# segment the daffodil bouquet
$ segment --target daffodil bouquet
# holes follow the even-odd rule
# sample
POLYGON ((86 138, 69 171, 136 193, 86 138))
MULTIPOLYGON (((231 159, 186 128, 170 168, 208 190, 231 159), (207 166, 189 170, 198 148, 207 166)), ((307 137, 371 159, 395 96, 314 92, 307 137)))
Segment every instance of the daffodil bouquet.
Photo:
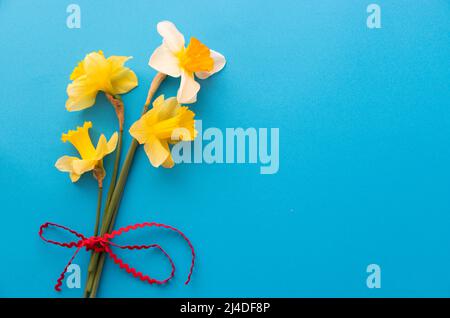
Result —
MULTIPOLYGON (((77 182, 84 173, 91 171, 98 184, 98 200, 93 237, 87 238, 67 228, 50 223, 41 227, 40 235, 45 241, 67 247, 78 247, 71 262, 81 247, 93 250, 89 264, 84 296, 92 298, 96 296, 106 255, 109 254, 120 267, 150 283, 164 283, 172 277, 174 272, 173 262, 160 246, 155 244, 146 246, 119 246, 108 240, 128 229, 113 230, 121 198, 132 163, 135 152, 139 145, 144 145, 144 150, 152 166, 157 167, 172 168, 174 165, 169 146, 181 141, 192 141, 196 136, 194 112, 186 106, 181 105, 195 103, 201 86, 194 78, 204 79, 221 70, 226 64, 224 56, 210 49, 196 38, 191 38, 189 44, 185 47, 185 39, 172 22, 164 21, 157 24, 157 31, 162 37, 162 43, 150 57, 149 64, 157 73, 151 83, 143 109, 141 118, 131 125, 129 132, 133 139, 122 166, 121 159, 125 106, 120 96, 127 93, 138 85, 137 75, 124 64, 132 57, 120 56, 105 57, 102 51, 88 53, 75 68, 70 76, 71 82, 67 88, 66 110, 71 111, 78 111, 94 106, 98 92, 103 92, 113 107, 118 118, 118 130, 108 139, 102 133, 95 147, 89 133, 93 123, 89 121, 74 129, 62 134, 62 141, 71 143, 78 151, 79 157, 63 156, 57 160, 55 167, 61 171, 68 172, 71 182, 77 182), (156 247, 164 253, 172 265, 172 274, 167 280, 159 281, 135 272, 115 256, 110 246, 114 246, 127 249, 156 247), (56 243, 42 237, 43 229, 51 225, 70 231, 81 240, 73 243, 56 243), (166 98, 162 95, 153 100, 155 94, 167 75, 173 77, 181 77, 180 85, 176 97, 166 98), (106 197, 103 202, 103 183, 106 173, 102 158, 116 151, 111 179, 106 197)), ((156 223, 147 223, 128 227, 133 229, 146 226, 159 226, 176 231, 188 242, 194 256, 193 247, 185 235, 172 227, 156 223)), ((57 283, 63 279, 67 266, 57 283)))

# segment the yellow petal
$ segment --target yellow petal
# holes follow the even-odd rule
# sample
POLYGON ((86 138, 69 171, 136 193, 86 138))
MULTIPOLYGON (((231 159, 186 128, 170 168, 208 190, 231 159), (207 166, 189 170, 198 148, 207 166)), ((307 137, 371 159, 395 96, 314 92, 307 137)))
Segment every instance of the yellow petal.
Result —
POLYGON ((93 159, 96 152, 89 135, 88 129, 92 127, 92 122, 85 122, 83 127, 79 127, 75 130, 69 130, 68 133, 62 134, 62 141, 65 142, 69 141, 78 151, 83 159, 93 159))
POLYGON ((155 136, 151 136, 145 144, 144 149, 151 163, 154 167, 158 167, 164 162, 165 162, 170 153, 168 150, 167 142, 158 140, 155 136))
POLYGON ((89 171, 93 170, 98 161, 96 160, 88 160, 76 159, 78 160, 74 160, 72 164, 73 168, 73 172, 76 174, 81 175, 86 172, 89 171))
POLYGON ((60 158, 59 158, 55 164, 55 167, 59 170, 65 172, 69 172, 69 175, 72 182, 77 182, 80 177, 80 175, 74 172, 73 166, 73 162, 74 162, 79 159, 75 157, 68 156, 64 156, 60 158))
POLYGON ((109 141, 107 141, 105 136, 102 134, 100 137, 96 147, 96 151, 95 155, 93 159, 98 161, 99 160, 103 159, 105 156, 114 151, 117 145, 118 139, 118 135, 116 131, 111 137, 109 141))
MULTIPOLYGON (((84 67, 84 60, 83 60, 81 61, 80 61, 73 71, 70 77, 71 80, 74 80, 86 74, 84 67)), ((97 53, 103 56, 103 52, 101 50, 97 52, 97 53)))
POLYGON ((153 108, 156 108, 160 106, 164 103, 165 99, 164 98, 164 94, 162 94, 159 96, 154 100, 152 104, 153 108))
POLYGON ((129 69, 125 69, 111 78, 111 85, 113 90, 112 93, 114 95, 127 93, 133 89, 138 85, 138 81, 137 77, 134 72, 129 69))
POLYGON ((111 73, 116 73, 114 72, 120 71, 120 69, 124 67, 124 65, 128 60, 132 59, 132 56, 111 56, 106 59, 109 64, 111 69, 111 73))
POLYGON ((78 78, 72 83, 67 86, 67 93, 69 97, 66 103, 66 109, 69 111, 76 111, 84 109, 93 106, 95 102, 98 91, 97 86, 89 81, 86 76, 81 76, 83 77, 78 78))
POLYGON ((180 105, 175 97, 172 97, 165 100, 158 104, 153 103, 153 107, 154 109, 158 114, 158 120, 161 121, 173 117, 177 114, 177 111, 180 107, 180 105))
POLYGON ((70 173, 70 178, 72 182, 74 182, 78 181, 81 175, 77 174, 73 172, 70 173))
POLYGON ((113 90, 112 94, 114 95, 127 93, 138 85, 137 77, 133 71, 128 68, 123 66, 125 62, 132 57, 118 56, 110 56, 107 60, 110 66, 110 78, 111 86, 113 90))
POLYGON ((174 135, 182 140, 191 140, 195 137, 194 124, 194 118, 195 114, 186 107, 178 107, 176 111, 176 115, 167 119, 159 121, 151 127, 151 134, 155 136, 160 139, 171 139, 174 135))
POLYGON ((116 131, 111 137, 107 144, 107 154, 108 154, 114 151, 116 148, 118 140, 118 134, 116 131))
POLYGON ((90 159, 101 160, 108 152, 108 146, 107 142, 106 137, 102 134, 99 139, 95 150, 95 157, 90 159))
POLYGON ((104 55, 96 52, 92 52, 87 55, 84 60, 84 68, 86 75, 90 76, 93 75, 97 76, 102 75, 103 75, 109 71, 109 65, 104 55))
POLYGON ((172 168, 175 164, 170 152, 169 146, 167 142, 165 143, 163 143, 163 145, 168 153, 169 153, 166 159, 162 164, 163 167, 166 168, 172 168))
POLYGON ((84 60, 84 68, 89 82, 92 89, 100 90, 106 92, 113 94, 114 93, 111 84, 111 69, 109 63, 103 55, 96 52, 88 54, 84 60))
POLYGON ((130 127, 129 132, 131 136, 137 140, 140 144, 144 144, 147 141, 148 133, 147 125, 145 123, 145 117, 148 117, 152 115, 150 111, 145 114, 130 127))
POLYGON ((55 164, 55 167, 59 170, 63 172, 72 172, 73 170, 72 164, 74 160, 77 160, 78 158, 70 156, 63 156, 59 158, 55 164))
POLYGON ((80 61, 73 71, 70 76, 70 80, 75 80, 83 75, 85 75, 84 64, 84 62, 82 61, 80 61))
POLYGON ((169 155, 166 160, 166 161, 163 162, 162 165, 164 168, 173 168, 175 164, 171 155, 169 153, 169 155))
POLYGON ((130 134, 141 144, 146 143, 150 136, 158 132, 159 129, 169 130, 169 136, 171 130, 176 127, 178 121, 174 117, 176 114, 176 110, 179 106, 175 98, 171 98, 165 101, 163 94, 154 101, 152 109, 147 112, 137 121, 129 129, 130 134))
POLYGON ((197 131, 195 129, 195 119, 194 121, 195 114, 194 112, 188 109, 188 107, 181 107, 179 110, 179 117, 180 115, 179 126, 182 128, 181 133, 178 137, 179 137, 179 140, 188 141, 194 140, 197 135, 197 131))

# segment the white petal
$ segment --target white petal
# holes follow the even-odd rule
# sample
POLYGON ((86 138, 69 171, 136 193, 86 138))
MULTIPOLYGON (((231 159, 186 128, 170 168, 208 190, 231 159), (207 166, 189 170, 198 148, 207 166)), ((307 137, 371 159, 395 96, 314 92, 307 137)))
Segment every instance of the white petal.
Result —
POLYGON ((185 42, 184 36, 181 34, 173 23, 169 21, 162 21, 157 24, 157 30, 159 34, 163 37, 163 43, 167 45, 168 49, 169 49, 174 53, 180 52, 179 51, 184 48, 185 42))
POLYGON ((197 100, 197 95, 194 95, 192 98, 183 102, 185 104, 191 104, 196 102, 197 100))
POLYGON ((156 70, 160 72, 168 75, 174 77, 178 77, 182 74, 179 65, 179 61, 177 57, 169 50, 165 44, 160 45, 153 53, 149 61, 149 65, 156 70))
POLYGON ((195 81, 193 74, 191 74, 185 71, 183 71, 181 75, 181 80, 180 87, 177 93, 177 99, 180 104, 186 104, 195 103, 197 94, 200 89, 200 84, 195 81))
POLYGON ((210 72, 203 72, 205 71, 200 72, 196 72, 195 75, 200 79, 205 79, 223 69, 226 63, 225 57, 221 54, 213 50, 210 50, 210 54, 214 61, 214 66, 212 71, 210 72))

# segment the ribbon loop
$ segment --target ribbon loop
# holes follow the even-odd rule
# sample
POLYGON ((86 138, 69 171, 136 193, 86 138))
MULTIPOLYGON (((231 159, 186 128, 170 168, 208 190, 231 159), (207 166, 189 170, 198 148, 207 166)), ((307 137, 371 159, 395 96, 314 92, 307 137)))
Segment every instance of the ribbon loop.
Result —
POLYGON ((80 245, 83 240, 87 240, 85 236, 67 227, 57 224, 49 222, 46 222, 40 226, 39 233, 40 238, 45 241, 45 242, 64 247, 70 248, 80 245), (60 242, 48 239, 45 238, 43 234, 44 230, 51 227, 54 227, 62 229, 74 235, 81 240, 68 242, 60 242))
POLYGON ((194 248, 189 239, 182 232, 175 228, 164 224, 152 222, 146 222, 128 226, 119 229, 111 233, 107 233, 101 236, 94 236, 87 238, 83 235, 67 227, 53 223, 47 222, 40 226, 39 235, 45 242, 60 246, 70 248, 76 247, 76 250, 61 274, 57 280, 55 287, 56 291, 61 291, 61 285, 68 268, 80 250, 85 247, 87 251, 91 250, 96 253, 107 253, 112 260, 122 269, 136 278, 151 284, 165 284, 174 277, 175 271, 175 265, 169 254, 158 244, 140 245, 120 245, 110 242, 113 238, 131 230, 135 230, 147 227, 161 227, 176 232, 186 241, 189 246, 191 251, 192 259, 189 273, 185 284, 189 283, 193 271, 195 260, 195 253, 194 248), (148 249, 155 248, 162 252, 169 262, 171 266, 171 273, 166 279, 160 280, 152 278, 148 275, 139 272, 121 259, 113 252, 111 246, 122 249, 135 250, 148 249), (79 241, 62 242, 46 239, 43 234, 45 229, 51 227, 56 227, 69 232, 79 238, 79 241))

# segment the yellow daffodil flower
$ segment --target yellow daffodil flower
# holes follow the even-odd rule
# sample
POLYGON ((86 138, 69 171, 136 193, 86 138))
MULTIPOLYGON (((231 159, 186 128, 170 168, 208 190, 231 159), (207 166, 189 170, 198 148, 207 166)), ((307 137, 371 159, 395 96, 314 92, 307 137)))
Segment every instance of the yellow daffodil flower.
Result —
POLYGON ((166 168, 170 168, 174 166, 174 162, 171 155, 169 147, 169 143, 173 144, 182 141, 186 141, 193 140, 196 136, 197 132, 194 127, 194 118, 195 114, 185 106, 181 106, 174 97, 165 100, 163 94, 153 101, 153 107, 131 126, 129 132, 140 144, 144 144, 144 149, 151 163, 155 168, 161 165, 166 168))
POLYGON ((90 53, 76 66, 70 77, 73 82, 68 85, 67 89, 67 93, 69 97, 65 104, 68 111, 77 111, 90 107, 94 104, 98 92, 102 91, 113 96, 127 93, 138 85, 138 81, 135 73, 123 64, 132 57, 120 56, 112 56, 105 58, 102 51, 90 53))
POLYGON ((70 130, 66 133, 63 133, 61 138, 63 142, 69 141, 77 150, 82 158, 80 158, 69 156, 64 156, 58 159, 55 166, 58 170, 65 172, 69 172, 72 182, 76 182, 82 174, 88 171, 94 170, 94 168, 99 167, 103 170, 103 158, 107 155, 115 150, 117 144, 118 136, 116 131, 112 136, 108 142, 103 134, 100 137, 96 147, 93 146, 88 130, 92 127, 92 122, 85 122, 83 127, 79 127, 75 130, 70 130))
POLYGON ((221 70, 225 65, 226 61, 223 55, 215 51, 211 50, 197 39, 192 37, 188 46, 185 48, 185 40, 183 34, 180 33, 174 24, 168 21, 164 21, 157 24, 157 31, 163 38, 163 43, 153 53, 149 61, 150 66, 160 72, 173 77, 181 77, 181 83, 177 95, 178 102, 186 104, 196 102, 197 94, 200 89, 200 84, 195 81, 194 75, 200 79, 204 79, 221 70))

